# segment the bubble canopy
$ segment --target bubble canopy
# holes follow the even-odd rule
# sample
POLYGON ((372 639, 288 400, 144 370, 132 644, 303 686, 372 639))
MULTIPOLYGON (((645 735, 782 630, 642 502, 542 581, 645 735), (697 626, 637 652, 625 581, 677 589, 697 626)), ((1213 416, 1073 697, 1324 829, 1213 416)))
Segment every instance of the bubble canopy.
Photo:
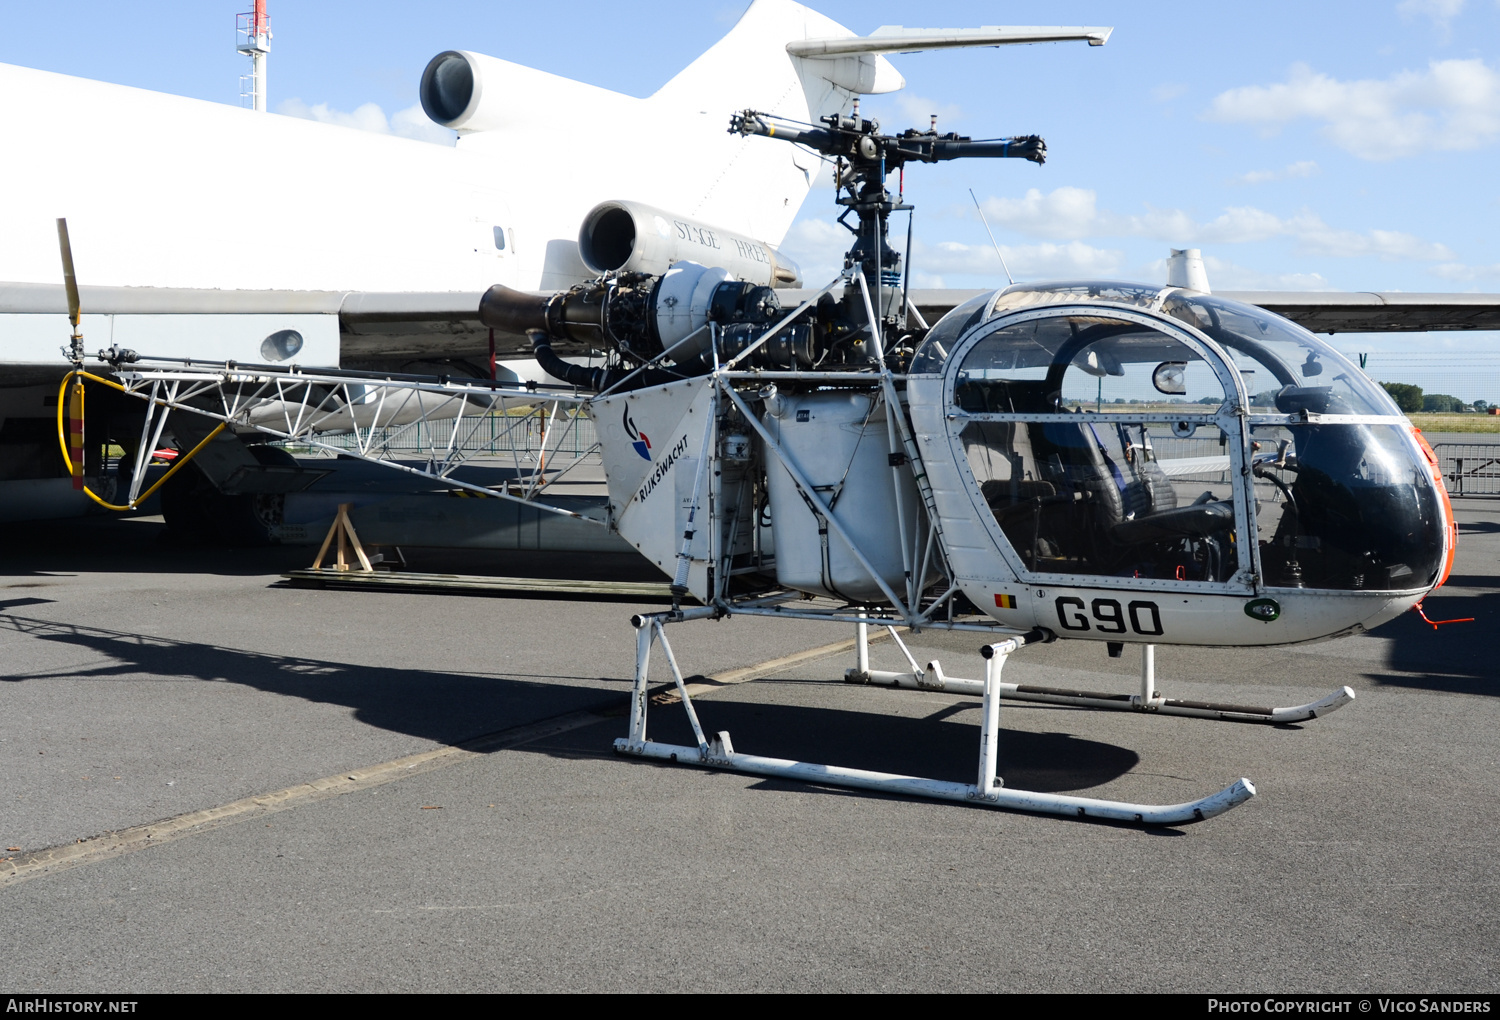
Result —
POLYGON ((1106 283, 1015 286, 977 297, 955 308, 934 326, 912 359, 912 393, 944 394, 949 448, 974 507, 987 520, 997 548, 1021 574, 1039 582, 1100 584, 1108 578, 1241 590, 1276 588, 1408 592, 1437 584, 1447 551, 1445 501, 1413 431, 1388 395, 1335 349, 1289 321, 1253 306, 1191 291, 1106 283), (936 376, 944 380, 937 390, 919 380, 936 376))
MULTIPOLYGON (((1268 412, 1401 416, 1392 399, 1337 350, 1296 324, 1255 306, 1195 292, 1121 283, 1065 283, 1045 285, 1017 285, 975 297, 953 309, 934 326, 915 354, 910 374, 942 374, 955 345, 978 327, 1017 313, 1054 306, 1089 304, 1116 305, 1155 313, 1186 325, 1221 348, 1230 357, 1241 376, 1251 408, 1268 412)), ((993 343, 993 354, 1005 357, 1010 368, 1051 366, 1065 345, 1079 332, 1080 324, 1062 317, 1035 320, 1027 338, 993 343)), ((1154 357, 1152 338, 1161 334, 1149 328, 1120 330, 1090 346, 1097 363, 1140 364, 1154 357)))

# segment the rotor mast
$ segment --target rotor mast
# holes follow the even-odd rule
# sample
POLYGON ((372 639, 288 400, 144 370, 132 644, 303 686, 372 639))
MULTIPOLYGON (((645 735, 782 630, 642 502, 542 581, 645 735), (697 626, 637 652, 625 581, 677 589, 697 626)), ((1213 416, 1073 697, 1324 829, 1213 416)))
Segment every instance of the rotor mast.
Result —
POLYGON ((850 116, 834 114, 821 118, 819 125, 802 124, 750 109, 733 114, 729 130, 731 134, 764 136, 805 146, 834 161, 838 204, 846 208, 839 221, 856 236, 845 257, 846 268, 859 267, 874 298, 877 314, 887 329, 905 322, 904 299, 898 292, 903 280, 902 254, 888 245, 888 220, 892 211, 910 211, 912 207, 892 197, 886 186, 889 173, 901 171, 907 163, 934 163, 965 158, 1019 158, 1040 164, 1046 161, 1045 140, 1035 135, 979 140, 952 133, 938 134, 935 115, 927 130, 910 129, 897 135, 881 133, 878 122, 860 117, 857 98, 850 116), (845 221, 851 212, 857 217, 857 227, 845 221))

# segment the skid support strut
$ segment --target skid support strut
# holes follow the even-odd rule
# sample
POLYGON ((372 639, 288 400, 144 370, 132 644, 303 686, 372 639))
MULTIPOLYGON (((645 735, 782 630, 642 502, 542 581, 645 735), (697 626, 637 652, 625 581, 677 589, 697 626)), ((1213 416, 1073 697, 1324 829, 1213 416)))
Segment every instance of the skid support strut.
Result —
POLYGON ((1194 802, 1157 806, 1007 789, 998 775, 1000 730, 1001 676, 1007 658, 1026 644, 1025 637, 1010 638, 984 647, 985 667, 978 773, 974 785, 746 754, 735 751, 728 731, 719 731, 711 740, 705 736, 662 626, 673 614, 637 616, 637 656, 629 735, 614 742, 617 753, 767 776, 900 795, 925 797, 1025 812, 1111 820, 1151 825, 1179 825, 1205 820, 1246 802, 1256 793, 1253 785, 1243 778, 1218 793, 1194 802), (647 737, 648 679, 651 648, 659 640, 699 746, 662 744, 647 737))

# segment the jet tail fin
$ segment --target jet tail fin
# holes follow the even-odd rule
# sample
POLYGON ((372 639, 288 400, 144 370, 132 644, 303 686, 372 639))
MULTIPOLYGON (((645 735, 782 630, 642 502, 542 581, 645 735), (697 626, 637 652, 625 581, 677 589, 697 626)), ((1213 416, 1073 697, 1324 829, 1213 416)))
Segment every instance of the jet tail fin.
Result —
POLYGON ((755 0, 730 32, 670 80, 647 101, 665 117, 695 125, 690 146, 678 146, 684 156, 648 202, 776 244, 781 241, 823 165, 818 156, 792 147, 727 133, 732 113, 752 109, 807 123, 846 109, 860 92, 893 91, 905 82, 884 57, 866 54, 804 57, 791 52, 793 45, 812 39, 854 39, 855 33, 823 15, 791 0, 755 0))
POLYGON ((653 202, 776 244, 784 236, 823 164, 817 155, 788 146, 768 144, 764 138, 725 136, 730 114, 749 108, 806 123, 846 110, 857 95, 897 91, 906 83, 883 53, 1078 40, 1102 46, 1113 29, 1089 27, 988 27, 973 29, 911 29, 888 25, 865 37, 792 0, 755 0, 729 33, 655 93, 647 103, 685 113, 704 130, 693 133, 693 150, 653 202))
POLYGON ((812 121, 845 108, 853 96, 862 92, 895 91, 905 82, 884 57, 855 54, 852 61, 842 53, 826 54, 805 51, 808 44, 823 41, 855 41, 861 37, 831 19, 792 0, 755 0, 728 34, 667 83, 651 98, 662 102, 691 105, 718 104, 727 113, 737 109, 752 108, 798 120, 812 121), (846 64, 868 64, 863 76, 847 74, 846 64))

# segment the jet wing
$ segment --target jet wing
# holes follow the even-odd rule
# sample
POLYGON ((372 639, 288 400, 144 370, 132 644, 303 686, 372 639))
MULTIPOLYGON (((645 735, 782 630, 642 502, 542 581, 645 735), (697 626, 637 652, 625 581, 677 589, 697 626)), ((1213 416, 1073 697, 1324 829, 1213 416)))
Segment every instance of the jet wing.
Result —
MULTIPOLYGON (((478 320, 479 292, 366 292, 202 289, 82 286, 80 290, 85 342, 90 352, 113 345, 160 356, 200 358, 207 361, 263 362, 259 347, 268 336, 282 329, 296 329, 305 339, 305 348, 287 359, 304 365, 398 371, 414 362, 466 361, 481 369, 487 366, 491 331, 478 320)), ((7 340, 0 348, 0 366, 63 364, 59 346, 67 339, 67 301, 62 285, 0 283, 0 332, 7 340)), ((526 337, 495 330, 495 355, 501 359, 529 358, 532 350, 526 337)), ((554 344, 564 356, 587 355, 587 351, 554 344)))
MULTIPOLYGON (((1311 331, 1320 333, 1500 330, 1500 293, 1322 292, 1223 291, 1219 296, 1259 306, 1296 322, 1311 331)), ((912 289, 909 299, 930 325, 958 304, 987 291, 962 289, 912 289)), ((784 303, 793 303, 799 291, 779 291, 784 303)))
MULTIPOLYGON (((482 369, 488 365, 491 331, 478 320, 479 292, 364 292, 80 287, 86 345, 90 351, 113 344, 146 353, 218 361, 259 362, 262 340, 282 328, 295 328, 308 339, 304 353, 291 359, 301 364, 398 371, 415 363, 465 362, 482 369)), ((1320 333, 1450 330, 1500 330, 1500 294, 1224 291, 1223 296, 1263 307, 1320 333)), ((60 346, 66 338, 66 299, 62 285, 0 283, 0 327, 7 339, 0 351, 0 366, 62 364, 60 346)), ((987 291, 960 289, 913 289, 909 299, 930 325, 958 304, 987 291)), ((530 359, 531 347, 526 337, 496 330, 493 351, 500 360, 530 359)), ((785 290, 777 292, 787 308, 813 295, 813 291, 785 290)), ((588 357, 583 347, 554 342, 566 357, 588 357)))
POLYGON ((1364 332, 1398 332, 1440 330, 1500 330, 1500 294, 1373 292, 1249 292, 1221 292, 1221 296, 1263 307, 1298 323, 1311 331, 1323 333, 1364 332))

